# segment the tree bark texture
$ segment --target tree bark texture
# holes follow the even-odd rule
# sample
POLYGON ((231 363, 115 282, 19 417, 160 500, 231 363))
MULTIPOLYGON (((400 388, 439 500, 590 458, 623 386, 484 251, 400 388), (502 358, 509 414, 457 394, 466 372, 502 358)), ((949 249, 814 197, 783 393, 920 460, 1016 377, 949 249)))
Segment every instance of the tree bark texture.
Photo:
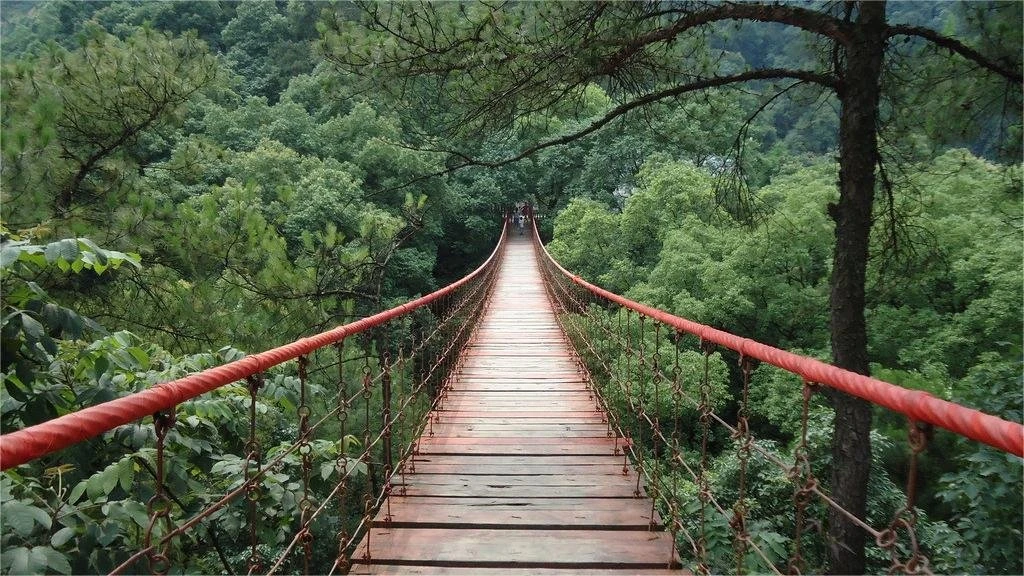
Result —
MULTIPOLYGON (((853 36, 845 48, 845 61, 840 72, 840 200, 829 208, 835 223, 836 238, 830 297, 831 343, 834 364, 860 374, 869 374, 865 309, 866 273, 878 158, 877 127, 882 66, 886 40, 885 6, 883 2, 859 2, 853 36)), ((832 392, 831 397, 835 412, 833 447, 832 495, 841 506, 860 518, 866 518, 867 490, 871 464, 870 432, 872 413, 870 403, 839 392, 832 392)), ((832 509, 829 520, 830 571, 836 574, 862 574, 865 570, 865 531, 832 509)))

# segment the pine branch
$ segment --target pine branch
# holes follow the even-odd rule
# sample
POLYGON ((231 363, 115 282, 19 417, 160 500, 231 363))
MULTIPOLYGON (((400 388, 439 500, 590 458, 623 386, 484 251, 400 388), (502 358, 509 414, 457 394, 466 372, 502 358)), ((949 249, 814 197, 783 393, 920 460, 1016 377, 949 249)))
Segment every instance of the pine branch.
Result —
POLYGON ((948 37, 928 28, 904 25, 889 26, 887 37, 891 37, 899 35, 916 37, 924 39, 936 45, 947 49, 1010 81, 1020 84, 1024 79, 1021 72, 1007 67, 1002 64, 991 59, 972 48, 955 39, 948 37))

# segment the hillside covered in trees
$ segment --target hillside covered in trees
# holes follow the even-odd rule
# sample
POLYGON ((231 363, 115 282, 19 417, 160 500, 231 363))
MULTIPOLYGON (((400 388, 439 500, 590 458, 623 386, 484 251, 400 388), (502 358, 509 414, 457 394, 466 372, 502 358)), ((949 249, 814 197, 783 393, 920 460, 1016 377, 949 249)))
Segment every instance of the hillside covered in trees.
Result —
MULTIPOLYGON (((806 3, 370 3, 278 1, 10 1, 2 5, 2 153, 0 211, 2 294, 0 427, 12 431, 372 314, 443 286, 475 267, 494 248, 504 209, 520 201, 535 204, 542 236, 563 266, 614 292, 687 318, 1020 422, 1024 411, 1021 67, 1023 4, 1018 2, 806 3)), ((84 446, 64 461, 36 462, 2 474, 0 569, 5 573, 90 573, 109 570, 122 560, 108 549, 137 544, 148 522, 138 483, 149 477, 140 437, 115 433, 84 446)), ((922 462, 921 539, 936 572, 1019 574, 1024 568, 1021 459, 939 432, 922 462)), ((907 449, 903 419, 839 396, 815 398, 811 444, 822 473, 870 517, 886 517, 902 501, 907 449)), ((187 464, 172 481, 184 507, 203 503, 203 482, 230 482, 214 463, 241 447, 226 393, 184 417, 173 448, 187 464)), ((800 383, 763 369, 753 376, 757 435, 792 451, 800 383)), ((220 554, 195 554, 187 571, 216 573, 244 562, 244 518, 224 515, 220 554)), ((861 544, 819 551, 820 567, 834 571, 885 571, 889 562, 861 544)), ((296 511, 295 488, 286 475, 278 480, 268 533, 284 531, 296 511)), ((735 375, 722 371, 723 409, 734 411, 735 375)), ((294 405, 294 383, 283 380, 271 411, 294 405)), ((735 454, 716 454, 719 483, 730 483, 735 454)), ((767 474, 759 499, 788 499, 767 474)), ((840 519, 832 519, 829 534, 846 543, 840 519)))

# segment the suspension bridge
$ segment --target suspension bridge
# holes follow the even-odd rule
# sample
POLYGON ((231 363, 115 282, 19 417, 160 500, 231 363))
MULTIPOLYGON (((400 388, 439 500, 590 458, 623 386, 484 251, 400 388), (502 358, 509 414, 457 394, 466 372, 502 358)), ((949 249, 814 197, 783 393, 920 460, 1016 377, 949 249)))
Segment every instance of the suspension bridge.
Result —
POLYGON ((972 409, 846 371, 652 309, 596 287, 565 270, 547 254, 536 233, 520 236, 506 227, 491 257, 468 277, 422 298, 338 328, 0 437, 0 465, 4 470, 43 458, 58 464, 61 450, 123 426, 150 427, 154 433, 152 483, 139 483, 137 498, 147 501, 148 525, 131 548, 110 551, 117 563, 111 574, 195 570, 189 558, 209 553, 216 569, 227 573, 476 574, 651 574, 718 571, 795 573, 816 568, 812 550, 821 547, 820 510, 839 509, 892 558, 892 571, 927 572, 928 560, 915 533, 916 459, 926 447, 926 427, 936 426, 1018 456, 1024 454, 1024 427, 972 409), (876 526, 842 508, 817 480, 807 443, 811 397, 822 385, 841 390, 908 417, 910 445, 907 500, 888 522, 876 526), (228 387, 247 398, 249 433, 242 448, 240 474, 225 492, 184 502, 166 486, 177 453, 170 431, 192 400, 228 387), (796 375, 803 384, 803 405, 793 407, 801 427, 795 450, 784 455, 751 435, 747 406, 753 362, 768 364, 796 375), (782 555, 754 533, 748 467, 754 461, 778 468, 791 486, 793 515, 788 549, 782 555), (295 517, 284 540, 262 541, 263 507, 274 473, 296 462, 295 517), (715 412, 708 364, 720 354, 733 354, 743 383, 735 416, 715 412), (717 429, 726 432, 738 461, 736 488, 727 494, 713 491, 708 450, 717 429), (268 378, 284 374, 296 378, 298 404, 293 415, 268 415, 257 409, 268 378), (228 556, 213 536, 206 538, 229 513, 240 519, 230 539, 245 546, 244 565, 228 556), (259 430, 273 418, 295 422, 296 438, 273 447, 259 430), (723 537, 731 542, 732 559, 712 558, 711 547, 723 537), (316 449, 325 438, 343 447, 331 453, 316 449))

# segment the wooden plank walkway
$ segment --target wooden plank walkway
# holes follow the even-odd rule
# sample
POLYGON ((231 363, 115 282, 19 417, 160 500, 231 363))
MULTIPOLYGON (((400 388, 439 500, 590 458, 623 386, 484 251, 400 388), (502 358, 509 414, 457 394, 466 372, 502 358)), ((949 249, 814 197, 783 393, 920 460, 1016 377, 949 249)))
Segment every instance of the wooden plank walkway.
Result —
POLYGON ((527 237, 512 233, 491 302, 472 339, 442 405, 431 414, 431 433, 421 437, 416 461, 406 463, 404 478, 398 475, 390 497, 354 553, 351 574, 678 574, 678 561, 669 532, 665 531, 645 494, 636 495, 637 474, 622 456, 622 440, 610 436, 607 420, 574 363, 546 295, 533 248, 527 237))

